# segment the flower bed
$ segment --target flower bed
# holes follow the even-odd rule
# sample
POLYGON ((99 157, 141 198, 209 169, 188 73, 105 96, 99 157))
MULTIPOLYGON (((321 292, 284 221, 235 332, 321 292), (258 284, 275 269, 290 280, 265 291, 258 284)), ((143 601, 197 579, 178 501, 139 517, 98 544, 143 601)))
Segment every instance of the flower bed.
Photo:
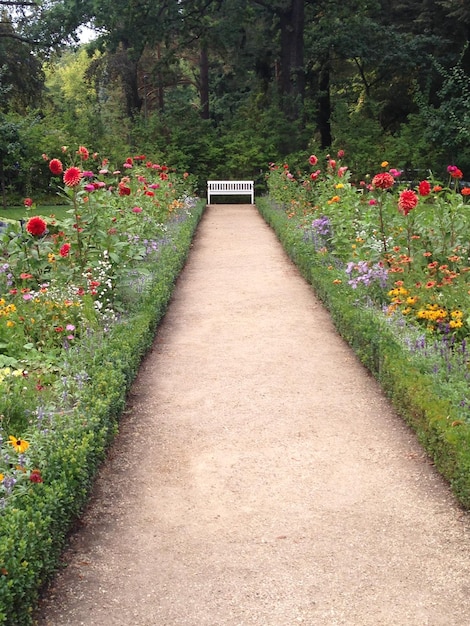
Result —
POLYGON ((274 230, 288 253, 328 308, 339 331, 378 380, 398 410, 412 426, 440 472, 448 479, 463 507, 470 508, 470 355, 468 347, 470 323, 469 264, 470 224, 467 219, 469 190, 458 183, 462 174, 456 166, 449 166, 449 179, 446 186, 430 178, 411 185, 400 183, 400 172, 382 164, 382 169, 368 181, 351 182, 351 174, 343 162, 343 154, 336 160, 328 158, 324 168, 319 168, 316 156, 310 158, 313 171, 291 173, 287 164, 272 165, 268 177, 269 195, 257 203, 261 213, 274 230))
MULTIPOLYGON (((182 268, 204 204, 193 200, 189 179, 142 157, 126 159, 124 175, 81 146, 66 168, 60 159, 47 159, 52 174, 64 183, 63 193, 70 202, 70 217, 62 222, 33 215, 22 225, 7 228, 1 236, 0 287, 0 486, 0 624, 29 625, 40 588, 55 569, 69 528, 85 503, 96 472, 117 429, 127 393, 169 302, 176 277, 182 268)), ((25 205, 34 213, 34 201, 26 198, 25 205)))

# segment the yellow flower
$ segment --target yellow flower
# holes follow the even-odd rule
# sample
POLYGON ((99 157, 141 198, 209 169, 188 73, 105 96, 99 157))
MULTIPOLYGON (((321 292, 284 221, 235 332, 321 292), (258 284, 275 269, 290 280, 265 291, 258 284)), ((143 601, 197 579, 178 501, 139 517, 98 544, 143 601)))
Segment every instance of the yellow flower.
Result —
POLYGON ((52 253, 48 253, 48 259, 49 263, 54 263, 55 261, 55 255, 52 253))
POLYGON ((388 167, 389 163, 388 161, 384 161, 381 163, 381 167, 385 168, 388 167))
POLYGON ((4 479, 4 474, 2 473, 0 473, 0 481, 1 483, 4 479))
POLYGON ((335 185, 336 190, 337 189, 340 189, 344 188, 344 184, 343 183, 339 183, 335 185))
POLYGON ((13 436, 9 436, 9 442, 17 453, 23 453, 28 449, 30 444, 26 441, 21 439, 19 439, 13 436))
POLYGON ((6 326, 9 328, 13 327, 15 326, 15 322, 11 320, 9 320, 6 322, 6 326))

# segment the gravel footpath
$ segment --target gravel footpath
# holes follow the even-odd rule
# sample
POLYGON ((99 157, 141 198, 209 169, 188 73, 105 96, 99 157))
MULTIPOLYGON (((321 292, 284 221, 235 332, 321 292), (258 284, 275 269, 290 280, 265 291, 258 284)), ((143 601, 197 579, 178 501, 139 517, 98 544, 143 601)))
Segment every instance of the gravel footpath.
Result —
POLYGON ((284 253, 274 234, 251 205, 211 205, 204 215, 166 317, 132 389, 119 434, 102 469, 89 506, 64 555, 64 567, 46 593, 36 617, 39 626, 337 626, 468 626, 470 622, 470 522, 419 446, 414 435, 397 416, 376 383, 337 334, 324 308, 284 253))

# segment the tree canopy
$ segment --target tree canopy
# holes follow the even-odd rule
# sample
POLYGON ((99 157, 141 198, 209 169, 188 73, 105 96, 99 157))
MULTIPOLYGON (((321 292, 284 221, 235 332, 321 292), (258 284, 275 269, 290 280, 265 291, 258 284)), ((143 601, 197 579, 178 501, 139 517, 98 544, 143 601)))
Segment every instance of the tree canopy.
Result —
POLYGON ((44 128, 53 127, 52 136, 81 136, 117 153, 126 146, 145 146, 156 153, 173 155, 179 166, 191 165, 201 177, 228 167, 241 176, 256 173, 268 162, 312 148, 330 150, 339 145, 357 153, 365 170, 376 156, 387 151, 405 167, 428 165, 433 157, 439 166, 456 154, 470 165, 470 150, 463 139, 470 135, 467 100, 470 69, 470 8, 459 0, 410 0, 401 3, 388 0, 357 0, 340 4, 319 0, 46 0, 17 2, 0 1, 0 60, 3 115, 38 114, 44 128), (78 32, 83 24, 93 28, 96 35, 91 42, 80 42, 78 32), (429 144, 423 151, 423 136, 429 144))

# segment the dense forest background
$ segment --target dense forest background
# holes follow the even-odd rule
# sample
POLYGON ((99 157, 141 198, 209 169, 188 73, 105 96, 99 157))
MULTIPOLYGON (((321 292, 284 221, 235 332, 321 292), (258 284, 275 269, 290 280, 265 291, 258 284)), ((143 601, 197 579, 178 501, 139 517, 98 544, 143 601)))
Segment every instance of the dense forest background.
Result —
POLYGON ((346 159, 355 176, 364 177, 386 159, 396 168, 431 171, 439 178, 449 163, 456 163, 470 180, 470 3, 466 0, 351 0, 341 3, 324 0, 35 0, 20 2, 0 1, 0 182, 3 196, 11 203, 25 196, 51 193, 50 174, 40 155, 60 156, 61 146, 85 145, 120 165, 125 157, 139 153, 195 175, 202 190, 206 178, 254 177, 261 186, 269 162, 287 160, 292 167, 305 165, 305 153, 345 150, 346 159), (78 34, 85 24, 93 39, 85 44, 78 34))

